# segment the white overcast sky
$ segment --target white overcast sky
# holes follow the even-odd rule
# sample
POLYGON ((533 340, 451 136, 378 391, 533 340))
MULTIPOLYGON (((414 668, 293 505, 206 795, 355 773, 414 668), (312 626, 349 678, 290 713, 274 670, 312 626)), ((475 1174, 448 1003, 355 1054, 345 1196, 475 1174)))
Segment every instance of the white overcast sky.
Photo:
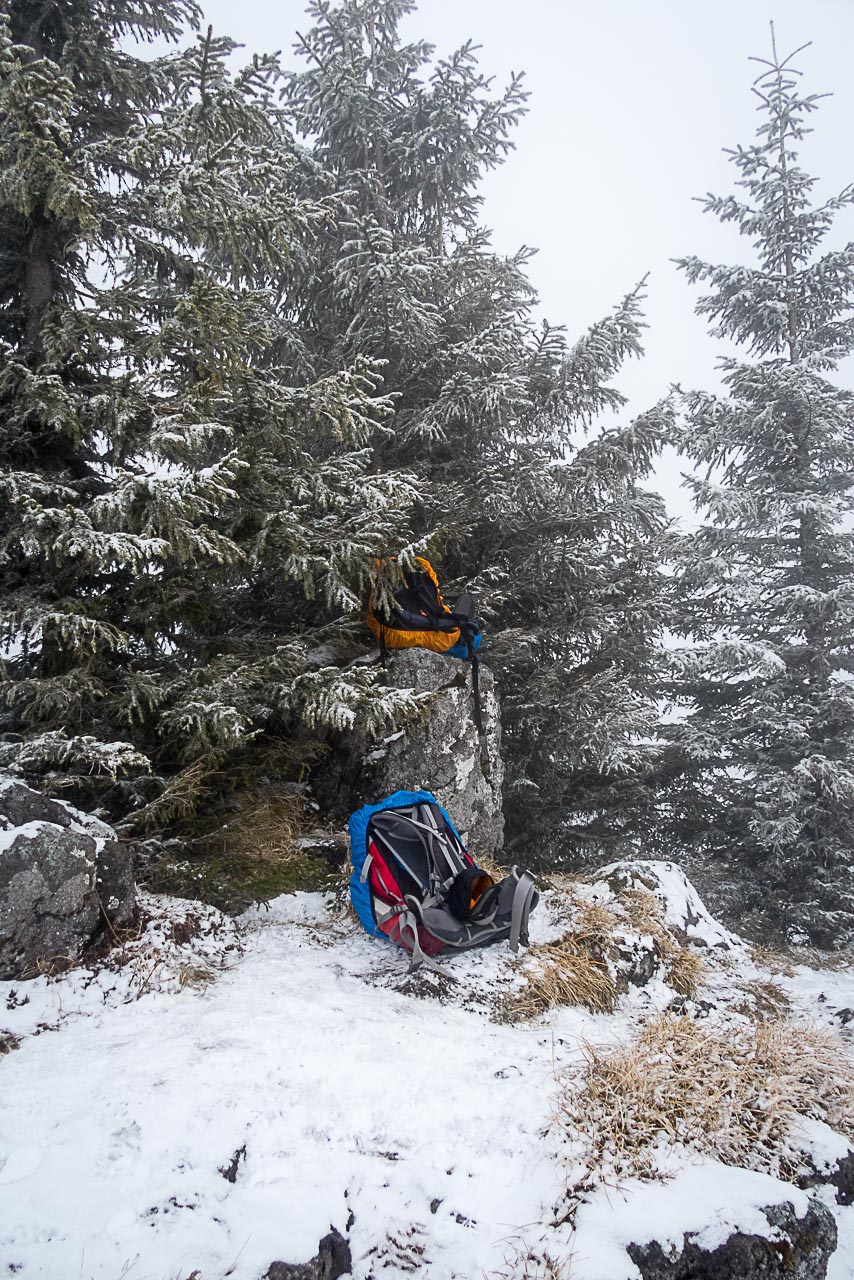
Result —
MULTIPOLYGON (((523 243, 539 249, 529 271, 548 319, 576 334, 602 315, 648 271, 646 356, 617 381, 635 411, 657 401, 673 382, 712 389, 716 386, 715 363, 721 348, 692 313, 696 295, 669 259, 692 253, 716 262, 745 261, 750 249, 731 227, 722 227, 691 197, 730 191, 735 173, 722 148, 751 142, 758 119, 750 84, 760 69, 747 59, 770 54, 769 21, 773 19, 781 53, 813 41, 797 60, 808 92, 828 92, 802 154, 804 167, 819 178, 818 195, 828 194, 854 181, 854 80, 854 0, 557 0, 422 0, 404 27, 407 37, 426 39, 445 55, 471 37, 480 47, 480 66, 502 84, 511 71, 525 71, 530 110, 515 132, 516 151, 484 181, 482 221, 493 230, 496 249, 511 253, 523 243)), ((229 34, 253 51, 281 49, 290 65, 302 65, 292 52, 295 31, 307 25, 302 0, 200 0, 216 34, 229 34)), ((659 484, 675 511, 685 508, 678 495, 678 465, 671 460, 660 470, 659 484)), ((854 239, 854 215, 837 227, 835 243, 854 239)))

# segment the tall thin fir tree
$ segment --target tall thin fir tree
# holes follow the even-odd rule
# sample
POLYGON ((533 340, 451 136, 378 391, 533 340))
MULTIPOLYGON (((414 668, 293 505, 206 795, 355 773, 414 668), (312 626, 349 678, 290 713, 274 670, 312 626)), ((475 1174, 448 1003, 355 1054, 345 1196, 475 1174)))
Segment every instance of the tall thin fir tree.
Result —
POLYGON ((815 180, 799 166, 798 155, 820 96, 804 94, 793 58, 779 58, 772 30, 772 52, 754 85, 762 118, 755 143, 729 153, 738 172, 739 196, 706 197, 705 207, 750 240, 755 254, 750 265, 714 266, 692 257, 680 262, 689 280, 712 286, 696 308, 713 322, 714 335, 735 341, 747 354, 722 360, 725 394, 691 393, 685 397, 684 451, 702 471, 689 481, 706 525, 684 541, 679 557, 680 631, 697 642, 679 657, 679 699, 688 718, 668 730, 674 750, 670 799, 678 836, 687 841, 734 918, 785 930, 791 939, 826 945, 854 939, 854 530, 854 396, 832 379, 841 361, 854 350, 854 245, 826 247, 836 219, 854 204, 854 187, 819 204, 814 201, 815 180))
POLYGON ((425 41, 404 42, 400 22, 415 7, 407 0, 313 0, 308 9, 313 25, 299 35, 297 47, 308 65, 290 78, 284 102, 304 143, 304 190, 314 198, 341 187, 350 191, 349 214, 329 237, 323 269, 291 277, 291 294, 283 300, 314 334, 307 354, 315 377, 349 359, 356 349, 384 362, 385 390, 394 396, 395 413, 374 465, 403 467, 417 474, 420 494, 416 533, 429 537, 451 588, 475 588, 487 626, 487 652, 503 694, 510 840, 545 861, 599 856, 603 842, 622 840, 638 796, 630 781, 646 770, 655 715, 652 681, 668 583, 658 567, 665 520, 661 504, 641 483, 670 425, 665 405, 626 427, 601 433, 596 420, 624 403, 612 382, 624 360, 640 354, 642 289, 632 290, 614 311, 571 345, 562 329, 534 323, 535 295, 526 274, 531 249, 507 258, 495 252, 480 221, 480 178, 505 159, 527 96, 520 76, 498 92, 480 70, 472 43, 442 58, 425 41))
POLYGON ((140 820, 160 823, 170 817, 168 777, 184 769, 181 805, 187 802, 189 781, 241 759, 258 739, 298 739, 302 729, 358 723, 371 730, 416 710, 416 699, 379 688, 375 672, 345 665, 349 617, 363 594, 371 558, 392 541, 406 545, 416 488, 407 473, 373 467, 373 448, 390 411, 375 363, 358 355, 315 379, 301 366, 299 329, 278 315, 273 285, 329 233, 339 211, 334 198, 307 199, 294 191, 294 147, 276 99, 280 70, 275 58, 255 58, 239 73, 228 70, 235 45, 208 32, 183 51, 145 60, 124 50, 128 38, 176 40, 199 13, 183 2, 39 5, 20 0, 0 26, 0 235, 0 453, 4 507, 0 528, 5 720, 0 763, 86 795, 98 781, 113 813, 141 810, 140 820))

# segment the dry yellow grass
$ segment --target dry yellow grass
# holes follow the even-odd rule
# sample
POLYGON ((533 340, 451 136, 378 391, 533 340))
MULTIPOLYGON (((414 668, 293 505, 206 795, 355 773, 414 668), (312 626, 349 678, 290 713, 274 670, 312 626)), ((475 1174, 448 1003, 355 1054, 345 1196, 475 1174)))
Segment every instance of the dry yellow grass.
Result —
POLYGON ((580 945, 576 935, 568 934, 556 942, 538 945, 530 948, 526 970, 526 986, 521 992, 507 999, 501 1013, 509 1021, 532 1019, 557 1006, 582 1005, 594 1011, 608 1012, 614 1008, 617 996, 616 987, 605 962, 580 945))
POLYGON ((651 936, 658 948, 665 966, 667 981, 677 993, 690 998, 694 996, 706 967, 701 958, 676 938, 665 920, 663 904, 649 891, 641 889, 625 889, 620 893, 619 901, 627 920, 639 934, 651 936))
POLYGON ((784 976, 793 976, 794 969, 788 957, 783 955, 779 950, 775 950, 758 943, 752 943, 750 947, 750 952, 754 961, 759 967, 784 976))
POLYGON ((555 1121, 574 1143, 580 1144, 583 1160, 593 1177, 655 1177, 658 1143, 682 1144, 729 1164, 791 1177, 796 1166, 797 1129, 803 1118, 821 1119, 842 1135, 854 1136, 854 1066, 831 1037, 786 1023, 742 1025, 702 1022, 663 1013, 644 1026, 634 1043, 612 1051, 588 1047, 583 1075, 565 1079, 555 1121))
POLYGON ((278 862, 295 855, 294 841, 299 833, 303 816, 301 799, 290 790, 260 787, 236 792, 233 802, 237 812, 236 817, 205 838, 211 852, 220 852, 235 856, 278 862))
POLYGON ((648 889, 624 888, 619 891, 619 902, 629 922, 641 933, 646 933, 657 939, 661 935, 666 933, 663 915, 663 908, 656 897, 648 889))
POLYGON ((582 898, 575 901, 575 910, 574 933, 589 946, 601 945, 603 939, 611 935, 618 923, 618 917, 614 911, 602 905, 582 898))
POLYGON ((680 946, 669 956, 665 957, 666 973, 668 983, 678 994, 690 998, 695 998, 700 983, 706 972, 706 965, 700 956, 686 947, 680 946))
POLYGON ((532 1019, 557 1006, 582 1005, 594 1011, 607 1012, 614 1008, 617 998, 617 988, 606 963, 605 952, 616 922, 614 915, 600 906, 581 900, 576 904, 577 910, 573 929, 556 941, 532 946, 528 952, 524 963, 525 989, 504 1001, 500 1015, 508 1021, 532 1019))
POLYGON ((202 899, 228 912, 237 912, 258 901, 268 901, 282 893, 325 887, 329 861, 298 839, 304 833, 307 816, 301 796, 285 783, 266 782, 227 791, 175 832, 183 841, 173 856, 170 852, 145 867, 145 886, 157 892, 202 899))
POLYGON ((854 970, 850 949, 834 951, 821 950, 816 948, 791 946, 783 949, 773 949, 759 943, 753 943, 750 948, 752 956, 758 965, 783 976, 793 977, 798 965, 813 969, 838 971, 850 969, 854 970))
POLYGON ((202 990, 216 979, 216 974, 211 968, 204 964, 185 963, 180 966, 178 973, 179 985, 181 989, 189 988, 198 990, 202 990))
POLYGON ((510 1021, 532 1019, 559 1005, 582 1005, 594 1011, 612 1011, 620 994, 619 977, 626 955, 625 936, 627 932, 652 939, 653 948, 664 967, 667 982, 680 995, 693 998, 707 969, 703 959, 675 936, 665 920, 663 906, 653 894, 643 889, 622 890, 617 900, 604 906, 574 892, 575 881, 560 885, 562 891, 552 912, 569 924, 566 933, 556 941, 531 947, 522 968, 526 983, 525 989, 502 1002, 500 1016, 510 1021))
POLYGON ((791 1009, 791 1001, 783 989, 771 979, 754 979, 740 984, 740 989, 744 992, 745 1000, 737 1009, 739 1013, 758 1021, 778 1020, 785 1017, 791 1009))
POLYGON ((519 1237, 511 1242, 503 1266, 489 1273, 490 1280, 569 1280, 572 1273, 572 1254, 568 1253, 559 1257, 554 1255, 547 1249, 539 1245, 531 1246, 519 1237))

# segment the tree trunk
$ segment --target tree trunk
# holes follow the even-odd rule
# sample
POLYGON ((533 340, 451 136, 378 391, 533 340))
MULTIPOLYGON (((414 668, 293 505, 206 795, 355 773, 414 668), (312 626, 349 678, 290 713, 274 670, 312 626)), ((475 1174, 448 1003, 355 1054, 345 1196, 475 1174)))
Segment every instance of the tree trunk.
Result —
POLYGON ((24 303, 25 307, 25 342, 31 353, 40 361, 44 353, 43 332, 46 316, 54 294, 55 282, 50 252, 50 225, 45 218, 39 218, 35 223, 29 239, 25 263, 24 303))

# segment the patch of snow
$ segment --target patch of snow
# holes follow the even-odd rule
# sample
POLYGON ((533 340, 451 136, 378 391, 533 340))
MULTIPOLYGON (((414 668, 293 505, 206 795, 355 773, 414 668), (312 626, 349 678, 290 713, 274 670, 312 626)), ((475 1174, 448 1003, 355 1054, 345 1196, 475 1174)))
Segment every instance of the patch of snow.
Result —
POLYGON ((387 757, 389 748, 396 742, 404 738, 406 730, 400 730, 382 739, 377 746, 364 757, 365 764, 377 763, 387 757))
POLYGON ((106 843, 113 842, 117 839, 115 831, 109 825, 93 815, 84 813, 61 801, 68 810, 72 818, 72 829, 81 831, 95 839, 99 852, 106 843))
POLYGON ((850 1207, 841 1211, 836 1201, 833 1188, 822 1188, 817 1194, 828 1209, 835 1214, 838 1234, 837 1248, 829 1261, 826 1280, 851 1280, 854 1275, 854 1208, 850 1207))
POLYGON ((661 901, 665 909, 665 917, 668 924, 684 932, 690 941, 705 947, 729 950, 745 950, 745 945, 739 937, 727 929, 709 913, 696 890, 678 864, 666 861, 627 860, 613 863, 596 872, 596 886, 601 885, 610 892, 609 880, 614 879, 631 887, 646 889, 661 901))
POLYGON ((842 1022, 840 1016, 845 1010, 854 1011, 854 959, 846 962, 840 958, 833 968, 821 969, 801 964, 775 974, 774 979, 796 1006, 804 1009, 807 1020, 813 1021, 824 1028, 842 1032, 850 1043, 854 1042, 854 1021, 842 1022))
POLYGON ((152 1280, 193 1270, 255 1280, 274 1258, 307 1260, 332 1221, 343 1230, 350 1210, 356 1216, 350 1236, 361 1276, 373 1251, 388 1257, 413 1228, 427 1240, 432 1276, 477 1276, 512 1223, 539 1217, 560 1192, 561 1175, 537 1136, 549 1114, 552 1067, 548 1032, 495 1026, 458 1008, 398 994, 369 981, 405 967, 405 958, 388 944, 345 929, 331 932, 320 946, 311 930, 333 928, 317 895, 299 895, 246 918, 247 950, 241 962, 202 991, 157 991, 106 1009, 98 993, 78 992, 77 1018, 69 1016, 69 981, 26 985, 40 1019, 61 1020, 62 1053, 49 1033, 32 1036, 4 1061, 4 1106, 0 1120, 0 1151, 18 1160, 22 1144, 41 1152, 41 1168, 8 1187, 0 1231, 0 1252, 25 1280, 58 1269, 110 1280, 138 1256, 152 1280), (234 1186, 219 1173, 243 1144, 248 1150, 234 1186))
POLYGON ((294 894, 282 894, 265 904, 256 904, 247 910, 241 918, 246 925, 260 927, 288 924, 319 924, 328 919, 328 897, 320 892, 311 893, 302 892, 294 894))
POLYGON ((850 1153, 851 1147, 848 1141, 820 1120, 805 1117, 798 1123, 798 1147, 804 1154, 809 1155, 816 1170, 823 1172, 831 1171, 839 1161, 850 1153))
MULTIPOLYGON (((408 972, 408 956, 384 940, 371 938, 320 894, 285 895, 232 921, 199 904, 142 894, 141 906, 151 919, 115 961, 25 983, 0 983, 0 1021, 22 1044, 1 1060, 0 1161, 3 1183, 0 1256, 21 1280, 83 1274, 90 1280, 173 1280, 193 1273, 257 1280, 273 1260, 306 1261, 332 1223, 350 1237, 355 1277, 421 1275, 434 1280, 463 1280, 506 1271, 507 1259, 529 1244, 568 1259, 573 1280, 630 1280, 638 1274, 623 1248, 629 1240, 677 1238, 690 1229, 717 1241, 731 1224, 757 1229, 758 1206, 790 1199, 802 1213, 806 1195, 774 1179, 671 1152, 672 1181, 598 1190, 579 1211, 575 1231, 554 1224, 565 1196, 566 1168, 555 1143, 543 1137, 552 1116, 557 1076, 583 1062, 586 1045, 617 1045, 630 1038, 652 1001, 670 999, 670 988, 631 989, 613 1015, 561 1007, 544 1022, 508 1026, 489 1019, 495 996, 520 986, 523 961, 501 944, 442 961, 458 982, 408 972), (234 1183, 222 1175, 242 1148, 234 1183)), ((551 941, 567 929, 556 894, 546 890, 531 920, 532 942, 551 941)), ((819 1155, 838 1149, 817 1128, 810 1136, 819 1155)), ((677 907, 680 881, 668 873, 663 882, 677 907)), ((854 1211, 833 1206, 841 1225, 854 1211)), ((837 1267, 831 1280, 852 1280, 837 1267)))
POLYGON ((45 828, 60 831, 64 830, 56 824, 41 820, 35 820, 0 832, 0 855, 7 851, 19 837, 30 839, 37 838, 45 828))

